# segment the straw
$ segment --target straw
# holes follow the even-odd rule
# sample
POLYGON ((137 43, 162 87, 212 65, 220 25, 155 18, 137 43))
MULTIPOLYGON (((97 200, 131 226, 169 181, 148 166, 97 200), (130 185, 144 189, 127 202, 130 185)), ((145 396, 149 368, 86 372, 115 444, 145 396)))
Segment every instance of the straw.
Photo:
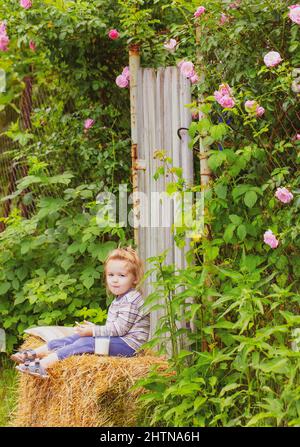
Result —
MULTIPOLYGON (((142 388, 131 390, 131 386, 139 379, 145 377, 153 365, 157 365, 161 371, 167 370, 168 365, 166 359, 158 356, 153 352, 147 351, 130 358, 101 356, 88 354, 73 356, 58 362, 49 370, 50 379, 43 379, 20 373, 18 380, 17 405, 16 412, 10 425, 15 426, 70 427, 74 426, 81 427, 112 427, 116 426, 125 427, 136 426, 138 415, 138 397, 147 391, 142 388)), ((34 348, 43 344, 42 340, 36 337, 30 336, 23 345, 21 349, 34 348)))

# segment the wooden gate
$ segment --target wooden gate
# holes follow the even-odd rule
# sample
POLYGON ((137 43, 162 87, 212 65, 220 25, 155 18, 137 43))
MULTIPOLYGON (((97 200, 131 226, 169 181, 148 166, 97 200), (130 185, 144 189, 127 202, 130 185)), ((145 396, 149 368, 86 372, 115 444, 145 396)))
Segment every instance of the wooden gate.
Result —
MULTIPOLYGON (((160 68, 156 70, 149 68, 138 68, 134 71, 135 67, 130 66, 131 78, 132 140, 133 148, 133 190, 145 193, 146 201, 138 199, 134 207, 139 215, 139 221, 146 226, 139 226, 135 231, 135 241, 138 246, 140 256, 143 260, 160 254, 168 248, 167 264, 174 264, 179 269, 184 269, 186 265, 185 255, 189 247, 188 239, 184 248, 180 249, 176 246, 172 232, 171 227, 174 222, 174 202, 170 201, 167 205, 155 198, 155 192, 159 194, 165 192, 167 183, 173 180, 162 175, 156 181, 153 176, 162 162, 154 157, 156 150, 164 150, 173 161, 173 167, 182 167, 183 177, 189 183, 193 182, 193 152, 188 146, 188 133, 184 130, 180 132, 182 139, 178 135, 178 129, 183 128, 188 128, 191 122, 191 109, 184 106, 191 103, 191 92, 190 81, 183 77, 177 67, 160 68), (169 214, 170 222, 167 222, 167 214, 169 214)), ((163 310, 155 310, 151 316, 151 336, 155 330, 157 321, 163 315, 163 310)), ((151 285, 155 279, 152 273, 145 285, 145 296, 153 291, 151 285)), ((146 268, 151 267, 146 261, 146 268)))

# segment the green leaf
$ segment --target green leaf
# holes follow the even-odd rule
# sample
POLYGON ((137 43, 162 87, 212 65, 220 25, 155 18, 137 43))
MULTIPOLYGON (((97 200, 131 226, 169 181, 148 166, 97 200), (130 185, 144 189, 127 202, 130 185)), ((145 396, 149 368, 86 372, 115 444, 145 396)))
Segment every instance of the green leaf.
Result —
POLYGON ((49 197, 45 197, 45 198, 40 199, 39 206, 41 208, 37 215, 38 218, 41 219, 47 216, 57 212, 62 208, 67 205, 66 201, 62 199, 58 198, 49 197))
POLYGON ((212 261, 217 258, 217 257, 219 253, 219 247, 215 246, 209 246, 205 251, 207 258, 208 261, 212 261))
POLYGON ((22 281, 25 279, 28 273, 28 269, 24 266, 25 267, 21 267, 16 270, 16 274, 19 280, 22 281))
POLYGON ((261 420, 263 419, 275 417, 273 413, 267 412, 262 412, 260 413, 259 413, 250 419, 250 421, 245 425, 248 426, 257 426, 257 423, 261 420))
POLYGON ((227 185, 221 184, 222 183, 218 184, 214 187, 217 197, 221 199, 226 199, 227 193, 228 188, 227 185))
POLYGON ((271 359, 273 360, 263 362, 258 365, 258 369, 259 369, 266 373, 271 373, 269 372, 277 373, 288 374, 290 369, 289 364, 289 360, 286 358, 281 358, 277 359, 271 359))
POLYGON ((222 151, 215 151, 217 152, 213 152, 211 156, 209 157, 208 162, 209 167, 214 171, 223 164, 224 161, 226 161, 226 156, 224 152, 222 151))
POLYGON ((214 125, 210 128, 210 133, 212 138, 217 141, 221 140, 224 135, 226 134, 227 130, 226 126, 224 123, 220 123, 222 124, 214 125))
POLYGON ((113 241, 107 241, 99 247, 98 258, 98 259, 100 262, 104 262, 110 251, 111 251, 117 247, 117 243, 113 241))
POLYGON ((244 385, 241 384, 233 383, 228 385, 224 387, 223 387, 220 393, 220 397, 224 396, 228 391, 232 391, 234 389, 239 388, 244 385))
POLYGON ((81 244, 80 242, 76 241, 72 243, 67 249, 67 254, 72 254, 78 252, 79 252, 81 244))
POLYGON ((243 225, 239 225, 237 229, 237 234, 240 240, 244 240, 247 234, 247 231, 245 225, 241 224, 243 225))
POLYGON ((202 134, 209 131, 211 126, 210 120, 207 118, 202 118, 197 124, 197 128, 199 133, 202 134))
POLYGON ((221 321, 217 323, 212 326, 213 328, 230 329, 232 329, 234 325, 234 323, 230 321, 224 319, 224 320, 221 321))
POLYGON ((66 256, 65 258, 64 256, 63 262, 62 260, 61 266, 65 271, 69 270, 69 269, 74 263, 74 258, 71 256, 66 256))
POLYGON ((290 45, 289 50, 290 52, 294 52, 298 47, 299 46, 299 42, 294 42, 290 45))
POLYGON ((95 281, 96 280, 92 277, 85 277, 82 282, 87 289, 90 289, 93 285, 95 281))
POLYGON ((68 185, 74 176, 75 175, 70 172, 65 172, 62 174, 47 178, 47 181, 51 184, 61 184, 68 185))
POLYGON ((8 136, 10 138, 15 142, 18 142, 21 146, 25 146, 34 136, 34 135, 28 132, 24 132, 12 130, 9 130, 3 133, 8 136))
POLYGON ((203 406, 207 400, 207 397, 198 396, 195 400, 194 403, 194 409, 195 411, 199 410, 199 408, 203 406))
POLYGON ((212 108, 212 105, 210 104, 204 104, 199 107, 200 111, 201 111, 205 114, 209 114, 212 108))
POLYGON ((245 184, 241 184, 243 185, 239 185, 232 190, 232 196, 235 201, 242 195, 253 188, 253 186, 251 185, 245 184))
POLYGON ((233 224, 238 225, 240 225, 242 221, 242 218, 241 217, 237 215, 232 214, 228 216, 230 217, 229 218, 233 224))
POLYGON ((226 243, 228 243, 232 240, 234 231, 236 229, 236 225, 234 224, 229 224, 226 228, 226 229, 224 233, 223 238, 226 243))
POLYGON ((14 306, 18 306, 17 305, 22 303, 27 300, 27 296, 22 293, 20 293, 16 298, 14 302, 14 306))
POLYGON ((183 350, 182 350, 179 352, 178 359, 184 358, 193 354, 191 351, 183 350))
POLYGON ((11 285, 9 282, 4 282, 0 284, 0 295, 2 295, 6 294, 9 289, 10 289, 11 285))
POLYGON ((158 167, 158 168, 153 176, 154 179, 157 180, 158 180, 158 179, 160 176, 165 174, 165 167, 163 166, 162 166, 158 167))
POLYGON ((178 190, 178 186, 177 183, 171 182, 167 184, 166 188, 166 192, 170 195, 171 195, 178 190))
POLYGON ((244 203, 245 203, 247 207, 252 208, 255 204, 257 200, 257 195, 255 191, 247 191, 244 198, 244 203))
POLYGON ((202 145, 203 147, 207 147, 213 144, 215 140, 210 136, 207 136, 203 138, 202 141, 202 145))
POLYGON ((251 272, 255 271, 256 267, 264 261, 264 260, 262 257, 254 255, 248 255, 244 257, 244 258, 241 262, 241 267, 247 268, 248 272, 251 272))
POLYGON ((196 122, 192 122, 190 126, 188 131, 189 135, 192 139, 194 138, 197 132, 197 129, 198 127, 196 122))
POLYGON ((280 311, 280 314, 283 315, 283 316, 287 322, 287 324, 292 325, 300 325, 300 315, 294 315, 293 313, 286 311, 280 311))
POLYGON ((238 272, 237 272, 233 270, 229 270, 219 267, 216 266, 217 270, 219 271, 227 277, 234 279, 234 280, 239 282, 240 281, 243 279, 243 275, 238 272))

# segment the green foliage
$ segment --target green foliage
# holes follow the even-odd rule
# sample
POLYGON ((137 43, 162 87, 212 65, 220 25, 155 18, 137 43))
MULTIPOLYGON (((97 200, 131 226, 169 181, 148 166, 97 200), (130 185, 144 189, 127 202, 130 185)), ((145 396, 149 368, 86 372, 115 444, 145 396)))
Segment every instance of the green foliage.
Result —
MULTIPOLYGON (((298 220, 299 202, 299 141, 295 139, 299 121, 299 96, 295 69, 300 68, 299 27, 288 18, 288 1, 244 0, 233 9, 229 0, 202 1, 207 11, 197 20, 193 15, 199 4, 196 0, 129 0, 114 2, 101 0, 69 2, 38 2, 28 11, 21 10, 17 2, 5 2, 0 17, 7 20, 11 49, 1 57, 2 68, 7 72, 7 91, 0 99, 0 113, 13 113, 15 119, 4 131, 23 151, 12 150, 8 157, 28 167, 28 176, 19 182, 15 191, 4 190, 10 200, 35 207, 30 219, 22 219, 16 208, 5 222, 7 227, 0 237, 0 323, 7 327, 9 349, 25 327, 35 324, 72 324, 74 316, 100 323, 105 319, 105 291, 101 280, 103 260, 110 249, 128 236, 121 227, 97 226, 95 196, 101 190, 113 191, 129 173, 129 144, 128 95, 115 86, 114 79, 128 62, 123 40, 111 42, 107 38, 108 29, 121 27, 121 37, 141 46, 142 64, 156 66, 173 65, 184 59, 193 61, 201 81, 191 87, 196 100, 189 106, 205 115, 190 126, 191 148, 207 147, 212 180, 204 192, 198 174, 193 192, 203 192, 205 199, 205 229, 202 235, 194 237, 188 255, 189 267, 183 272, 165 263, 165 253, 152 259, 156 276, 155 290, 148 298, 148 305, 154 310, 165 310, 150 346, 170 353, 168 374, 154 370, 141 383, 148 391, 142 398, 145 425, 161 426, 300 426, 299 389, 299 319, 300 229, 298 220), (47 89, 47 101, 33 108, 31 129, 22 129, 18 102, 24 87, 24 75, 34 75, 33 96, 38 98, 43 89, 47 89), (213 94, 223 82, 231 87, 236 106, 225 110, 215 100, 213 94), (262 58, 271 50, 279 52, 283 60, 276 67, 266 68, 262 58), (287 187, 295 197, 290 204, 282 204, 274 195, 277 187, 287 187), (254 100, 266 110, 261 118, 245 109, 246 100, 254 100), (277 237, 280 245, 273 250, 264 243, 263 235, 269 228, 277 237), (171 37, 179 42, 174 53, 166 52, 162 44, 171 37), (92 128, 83 133, 83 123, 89 117, 96 121, 92 128), (29 39, 37 43, 36 53, 28 49, 29 39), (219 24, 222 11, 230 18, 224 25, 219 24), (200 35, 196 42, 195 24, 200 35)), ((163 163, 154 176, 170 175, 169 195, 191 191, 181 172, 160 149, 156 155, 163 163)), ((184 226, 173 233, 179 247, 185 246, 184 226)))
MULTIPOLYGON (((170 371, 164 375, 155 370, 140 382, 149 391, 142 398, 145 425, 158 426, 298 426, 300 422, 299 392, 300 388, 300 361, 298 332, 299 328, 299 259, 300 246, 298 217, 299 205, 299 143, 295 138, 299 122, 299 93, 292 88, 295 82, 294 70, 299 67, 299 27, 288 18, 288 1, 241 1, 235 10, 229 8, 229 1, 203 1, 206 11, 197 21, 200 38, 196 45, 193 13, 199 5, 192 2, 175 0, 168 6, 177 17, 170 25, 169 36, 179 41, 175 54, 169 56, 175 63, 184 58, 193 62, 203 80, 192 87, 197 101, 190 105, 205 115, 190 126, 191 148, 198 148, 200 144, 208 149, 208 164, 212 172, 212 181, 207 188, 196 186, 192 189, 205 195, 205 229, 202 236, 195 237, 187 257, 190 263, 186 271, 177 271, 175 266, 165 265, 164 256, 154 258, 153 273, 157 275, 154 293, 149 296, 149 304, 154 309, 165 309, 167 315, 160 319, 158 330, 149 346, 156 345, 170 354, 170 371), (224 110, 216 101, 213 94, 224 82, 231 87, 236 107, 224 110), (262 58, 271 50, 278 51, 283 59, 277 67, 267 68, 262 58), (295 198, 288 204, 281 203, 275 196, 277 187, 287 187, 295 198), (261 118, 245 109, 246 100, 254 100, 266 109, 261 118), (274 250, 264 243, 264 234, 270 228, 279 240, 279 246, 274 250), (220 26, 221 12, 228 14, 229 21, 220 26), (196 265, 192 262, 194 254, 196 265)), ((156 177, 174 172, 172 161, 159 153, 164 166, 156 173, 156 177)), ((171 182, 170 193, 190 190, 183 177, 171 182)), ((177 231, 174 236, 179 246, 184 246, 184 231, 177 231)))
POLYGON ((16 386, 17 372, 12 366, 11 362, 7 360, 3 353, 0 357, 0 427, 8 426, 11 413, 14 409, 16 402, 16 386))
MULTIPOLYGON (((74 190, 67 188, 62 198, 45 197, 41 196, 36 202, 36 214, 24 221, 16 210, 7 221, 7 229, 0 234, 1 253, 0 272, 0 293, 2 297, 0 305, 0 325, 6 329, 8 349, 10 350, 16 341, 16 336, 21 335, 28 326, 39 325, 73 324, 75 316, 90 317, 91 321, 103 322, 106 316, 102 309, 106 307, 106 294, 103 278, 103 263, 107 255, 119 242, 125 243, 124 229, 117 227, 111 229, 109 225, 100 227, 97 223, 97 212, 100 206, 89 201, 89 211, 82 212, 76 205, 78 194, 72 194, 74 190)), ((94 190, 95 185, 87 185, 79 190, 81 195, 94 190)), ((85 201, 89 200, 89 193, 86 199, 81 199, 79 203, 84 206, 85 201)), ((48 178, 47 183, 54 183, 54 178, 48 178)), ((45 177, 41 177, 41 182, 46 182, 45 177)), ((22 181, 32 180, 28 177, 22 181)))
POLYGON ((0 235, 0 326, 6 329, 8 352, 20 341, 24 329, 36 325, 72 325, 76 317, 102 324, 106 317, 106 292, 103 280, 103 262, 110 251, 131 236, 130 229, 98 225, 97 214, 100 209, 95 197, 102 191, 116 192, 119 183, 128 183, 130 168, 130 129, 128 92, 122 91, 115 85, 115 78, 127 63, 127 52, 122 38, 114 42, 106 36, 111 28, 119 28, 118 9, 116 2, 103 0, 85 1, 33 1, 33 6, 26 10, 14 1, 1 2, 0 21, 5 20, 10 41, 8 52, 1 52, 1 67, 6 73, 6 93, 1 95, 0 110, 1 132, 14 143, 0 155, 0 164, 7 166, 13 164, 22 168, 23 175, 12 190, 4 175, 0 180, 2 203, 11 203, 11 214, 2 220, 7 228, 0 235), (23 97, 26 77, 32 80, 32 106, 28 93, 23 97), (87 118, 94 119, 94 125, 88 130, 83 129, 87 118), (30 114, 30 127, 24 129, 24 117, 30 114), (36 48, 33 52, 29 47, 29 41, 34 41, 36 48))
POLYGON ((300 295, 291 291, 292 286, 281 288, 273 282, 274 274, 264 277, 265 267, 257 268, 264 258, 249 256, 243 258, 239 270, 217 266, 205 270, 199 266, 191 266, 185 271, 174 272, 174 266, 165 265, 163 256, 151 259, 159 273, 155 289, 147 300, 152 310, 158 309, 157 301, 164 301, 160 306, 166 310, 166 316, 160 319, 157 332, 148 346, 159 345, 162 351, 171 346, 171 357, 169 361, 169 371, 164 375, 154 370, 144 379, 138 382, 138 386, 143 385, 148 391, 141 399, 144 424, 153 426, 298 426, 300 421, 299 392, 300 353, 291 349, 291 342, 298 336, 293 332, 299 325, 299 316, 294 314, 299 305, 300 295), (207 288, 207 278, 214 271, 214 284, 207 288), (190 325, 181 324, 190 321, 190 325))
POLYGON ((107 34, 113 23, 119 27, 115 2, 95 0, 91 2, 78 1, 52 2, 35 2, 32 8, 25 10, 17 3, 13 1, 5 2, 0 14, 0 21, 5 20, 10 41, 9 51, 1 53, 1 67, 6 73, 6 92, 0 99, 8 99, 3 104, 2 116, 14 113, 14 121, 10 123, 4 134, 22 146, 22 151, 13 151, 10 156, 24 161, 24 154, 31 156, 36 155, 40 161, 51 162, 51 168, 56 173, 61 173, 63 169, 75 172, 78 185, 83 181, 93 182, 101 178, 105 178, 109 186, 118 183, 129 174, 129 165, 123 162, 125 152, 130 155, 129 134, 129 97, 116 86, 115 79, 127 62, 127 54, 122 39, 113 42, 108 38, 107 34), (25 86, 24 82, 25 76, 31 76, 33 84, 32 94, 33 100, 33 109, 30 117, 31 129, 24 130, 22 124, 22 114, 30 112, 30 102, 25 100, 24 109, 16 105, 25 86), (88 117, 95 121, 94 125, 88 132, 84 133, 84 122, 88 117), (29 50, 29 41, 35 41, 36 51, 29 50))

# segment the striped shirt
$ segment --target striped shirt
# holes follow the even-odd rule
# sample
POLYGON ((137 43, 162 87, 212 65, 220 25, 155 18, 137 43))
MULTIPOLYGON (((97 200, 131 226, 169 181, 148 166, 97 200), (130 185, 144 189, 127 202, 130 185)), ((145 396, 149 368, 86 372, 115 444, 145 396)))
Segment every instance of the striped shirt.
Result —
POLYGON ((150 328, 150 314, 145 312, 144 307, 143 309, 144 302, 142 294, 137 289, 130 289, 127 293, 115 298, 108 309, 108 314, 106 324, 102 326, 93 326, 93 337, 106 336, 119 337, 132 348, 136 350, 144 343, 148 340, 150 328))

